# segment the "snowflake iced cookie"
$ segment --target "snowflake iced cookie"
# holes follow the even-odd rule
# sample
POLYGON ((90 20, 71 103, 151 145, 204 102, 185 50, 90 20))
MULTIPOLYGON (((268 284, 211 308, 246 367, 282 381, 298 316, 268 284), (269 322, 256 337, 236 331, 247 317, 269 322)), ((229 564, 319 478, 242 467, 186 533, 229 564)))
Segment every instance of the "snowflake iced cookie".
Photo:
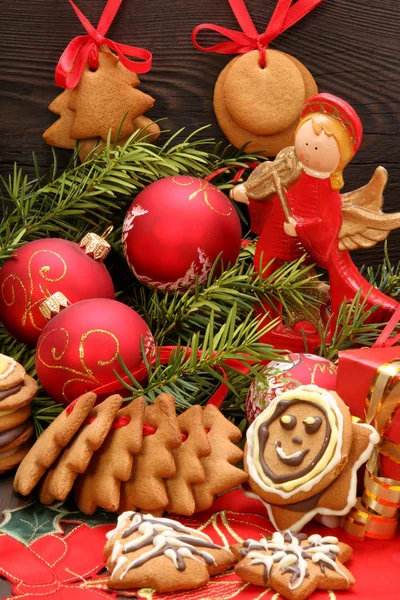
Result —
POLYGON ((245 452, 245 468, 249 475, 250 491, 245 491, 248 495, 262 500, 268 511, 268 515, 276 529, 298 531, 316 515, 345 515, 356 502, 357 470, 369 457, 380 438, 373 426, 353 422, 348 408, 335 392, 330 392, 314 385, 303 385, 277 396, 249 427, 245 452))
POLYGON ((107 566, 111 573, 107 585, 113 589, 124 589, 150 587, 162 592, 191 589, 200 587, 207 584, 211 575, 226 571, 236 560, 231 551, 214 543, 209 536, 198 530, 187 527, 176 521, 166 518, 159 518, 134 512, 124 512, 118 519, 117 527, 107 534, 108 541, 104 551, 108 559, 107 566))
POLYGON ((231 547, 240 562, 236 566, 235 573, 246 581, 259 586, 270 587, 288 600, 304 600, 316 589, 344 590, 354 585, 355 581, 353 576, 343 564, 351 557, 352 551, 351 547, 338 541, 337 537, 329 536, 298 534, 275 532, 270 540, 264 538, 259 541, 249 539, 242 544, 231 547))

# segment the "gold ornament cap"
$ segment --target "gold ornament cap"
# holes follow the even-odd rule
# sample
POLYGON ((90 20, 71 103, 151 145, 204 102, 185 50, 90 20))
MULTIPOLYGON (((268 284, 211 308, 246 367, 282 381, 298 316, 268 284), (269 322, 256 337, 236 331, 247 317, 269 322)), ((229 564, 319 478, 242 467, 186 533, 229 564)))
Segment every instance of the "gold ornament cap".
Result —
POLYGON ((67 308, 71 304, 64 294, 60 292, 56 292, 49 297, 40 304, 39 309, 42 315, 49 321, 53 316, 53 314, 58 314, 62 308, 67 308))
POLYGON ((92 232, 87 233, 80 242, 79 246, 84 249, 86 254, 92 256, 96 260, 102 261, 106 258, 109 253, 111 249, 110 245, 106 240, 106 238, 112 230, 112 227, 109 227, 103 235, 102 237, 97 234, 92 232))

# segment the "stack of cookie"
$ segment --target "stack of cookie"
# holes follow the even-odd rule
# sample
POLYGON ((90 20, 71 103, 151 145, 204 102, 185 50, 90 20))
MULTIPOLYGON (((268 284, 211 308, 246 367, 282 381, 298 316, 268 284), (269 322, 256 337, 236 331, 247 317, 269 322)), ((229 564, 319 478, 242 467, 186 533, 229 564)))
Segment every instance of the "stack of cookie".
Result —
POLYGON ((87 64, 78 85, 72 90, 64 90, 50 105, 48 110, 61 117, 46 130, 43 136, 45 142, 52 146, 69 149, 74 149, 79 140, 80 160, 84 160, 96 145, 100 149, 104 147, 110 133, 112 143, 118 137, 118 145, 124 145, 129 137, 137 130, 141 130, 140 135, 150 141, 156 140, 160 132, 159 126, 142 114, 153 106, 154 102, 153 98, 137 89, 140 82, 138 76, 123 66, 118 57, 104 46, 99 53, 99 63, 96 71, 91 70, 87 64))
POLYGON ((45 504, 65 500, 73 487, 75 501, 82 512, 92 515, 98 507, 111 511, 137 510, 159 516, 165 512, 189 516, 196 512, 210 508, 216 496, 238 486, 248 478, 247 473, 233 465, 243 459, 243 452, 234 444, 241 439, 240 430, 224 417, 215 406, 194 406, 180 415, 176 415, 174 397, 163 393, 150 406, 140 397, 122 406, 122 398, 117 395, 111 396, 95 407, 96 395, 88 392, 66 408, 39 438, 18 469, 14 482, 14 489, 23 495, 28 495, 40 481, 40 501, 45 504))
POLYGON ((304 101, 318 92, 316 82, 306 67, 293 56, 280 51, 268 49, 266 53, 267 68, 259 67, 260 54, 258 50, 252 51, 231 60, 221 73, 216 83, 214 93, 214 109, 220 127, 228 139, 235 147, 240 148, 246 144, 246 152, 261 152, 268 156, 275 156, 282 149, 293 144, 295 133, 304 101))
POLYGON ((35 380, 27 375, 23 366, 10 357, 0 354, 0 475, 16 467, 29 451, 34 433, 34 426, 30 417, 31 411, 30 403, 37 394, 38 386, 35 380))

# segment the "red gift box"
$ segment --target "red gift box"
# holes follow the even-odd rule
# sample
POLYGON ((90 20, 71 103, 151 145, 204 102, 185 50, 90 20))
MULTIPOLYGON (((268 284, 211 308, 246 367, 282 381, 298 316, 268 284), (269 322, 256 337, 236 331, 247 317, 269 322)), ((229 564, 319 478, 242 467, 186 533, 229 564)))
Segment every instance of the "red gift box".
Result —
POLYGON ((339 361, 337 377, 337 392, 351 410, 352 415, 370 423, 375 426, 381 436, 381 443, 379 447, 380 467, 380 475, 400 481, 400 413, 399 409, 400 405, 400 346, 390 347, 385 346, 344 351, 339 353, 339 361))

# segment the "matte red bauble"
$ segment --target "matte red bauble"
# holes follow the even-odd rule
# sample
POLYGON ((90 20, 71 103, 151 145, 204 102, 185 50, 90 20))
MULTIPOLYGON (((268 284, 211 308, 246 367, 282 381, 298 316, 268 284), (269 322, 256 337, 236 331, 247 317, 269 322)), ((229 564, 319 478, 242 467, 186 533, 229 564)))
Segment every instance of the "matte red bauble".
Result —
POLYGON ((99 297, 114 298, 114 287, 110 276, 104 264, 88 255, 86 250, 75 243, 61 239, 47 238, 27 243, 15 252, 4 264, 0 271, 0 320, 11 335, 29 345, 34 345, 47 321, 39 308, 45 299, 57 292, 61 292, 70 304, 86 299, 99 297))
POLYGON ((141 342, 143 342, 147 357, 151 358, 154 351, 154 340, 146 323, 132 308, 114 300, 97 298, 78 302, 63 310, 49 321, 40 335, 36 350, 36 365, 38 377, 42 386, 52 398, 65 404, 72 401, 84 393, 115 380, 115 371, 121 375, 125 375, 118 359, 119 354, 129 370, 134 371, 142 365, 141 342))
POLYGON ((158 180, 139 193, 129 210, 124 221, 122 241, 125 257, 130 267, 140 282, 158 290, 169 291, 183 291, 194 287, 197 277, 200 284, 204 284, 217 257, 222 253, 222 260, 225 267, 236 262, 240 250, 241 240, 241 228, 239 219, 229 199, 216 187, 204 180, 187 176, 175 176, 158 180))
POLYGON ((330 390, 336 390, 337 365, 328 360, 312 354, 291 353, 284 357, 288 362, 273 361, 268 364, 264 374, 268 381, 268 387, 261 381, 254 380, 249 389, 246 400, 246 414, 248 422, 251 423, 270 403, 277 396, 288 390, 296 387, 299 385, 314 384, 320 387, 330 390))

